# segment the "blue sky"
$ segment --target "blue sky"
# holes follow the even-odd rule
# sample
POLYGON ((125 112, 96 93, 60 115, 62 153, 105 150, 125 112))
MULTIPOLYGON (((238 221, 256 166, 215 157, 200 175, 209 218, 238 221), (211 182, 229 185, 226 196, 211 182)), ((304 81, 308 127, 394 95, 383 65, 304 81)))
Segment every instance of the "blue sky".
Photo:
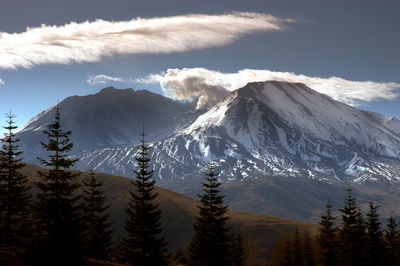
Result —
POLYGON ((110 1, 0 0, 0 112, 4 126, 5 115, 11 109, 17 116, 16 123, 21 125, 37 114, 69 96, 92 94, 105 87, 144 89, 182 99, 189 99, 193 96, 200 97, 206 102, 219 90, 233 90, 250 79, 277 78, 304 82, 314 89, 361 108, 400 118, 400 100, 397 96, 400 89, 400 37, 398 33, 400 1, 297 1, 206 1, 176 1, 154 0, 140 1, 122 0, 110 1), (198 82, 194 84, 187 81, 194 77, 198 82))

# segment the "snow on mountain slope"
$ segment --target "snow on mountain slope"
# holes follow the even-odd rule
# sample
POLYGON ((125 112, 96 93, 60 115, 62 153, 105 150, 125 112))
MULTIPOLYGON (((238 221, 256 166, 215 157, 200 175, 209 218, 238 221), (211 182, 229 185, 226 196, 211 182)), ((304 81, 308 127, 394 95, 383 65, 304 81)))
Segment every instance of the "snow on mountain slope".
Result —
MULTIPOLYGON (((400 121, 390 117, 359 110, 316 92, 302 84, 270 81, 251 83, 232 93, 224 100, 199 117, 194 122, 171 137, 152 144, 152 156, 157 178, 164 179, 185 178, 202 169, 209 160, 220 161, 221 177, 227 180, 233 180, 264 173, 279 175, 299 176, 329 180, 351 180, 358 183, 379 180, 386 182, 398 182, 400 139, 400 121)), ((135 146, 89 152, 83 155, 78 167, 84 168, 93 163, 100 170, 130 176, 132 166, 132 157, 126 155, 135 153, 135 146)))
MULTIPOLYGON (((202 128, 217 126, 224 128, 231 137, 245 144, 248 149, 254 149, 264 144, 268 135, 272 133, 286 150, 293 153, 301 147, 305 149, 305 143, 312 137, 324 142, 331 142, 337 145, 353 143, 383 156, 394 157, 399 157, 400 137, 400 121, 393 118, 359 110, 311 90, 306 85, 277 82, 269 82, 267 83, 252 83, 239 90, 205 114, 199 117, 192 125, 185 129, 184 134, 191 134, 202 128), (289 128, 300 134, 299 136, 285 130, 289 128)), ((325 155, 320 146, 318 152, 325 155)))
MULTIPOLYGON (((61 121, 63 128, 72 131, 71 139, 74 144, 73 154, 100 149, 130 145, 138 142, 140 138, 139 134, 144 126, 149 133, 147 137, 149 141, 156 141, 168 137, 175 131, 195 117, 195 113, 191 112, 193 105, 179 102, 145 90, 119 89, 108 87, 93 95, 69 97, 59 103, 61 115, 61 121)), ((21 147, 24 151, 24 159, 28 162, 38 163, 35 158, 43 152, 40 141, 46 141, 43 132, 48 124, 54 121, 54 106, 32 119, 18 131, 17 135, 21 140, 21 147)))

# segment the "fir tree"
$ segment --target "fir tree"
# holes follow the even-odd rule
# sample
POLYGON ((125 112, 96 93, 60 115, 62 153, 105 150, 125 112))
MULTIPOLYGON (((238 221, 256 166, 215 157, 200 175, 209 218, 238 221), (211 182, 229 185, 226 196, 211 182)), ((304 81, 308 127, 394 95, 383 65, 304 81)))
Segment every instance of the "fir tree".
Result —
POLYGON ((61 127, 59 107, 57 106, 55 110, 54 122, 48 125, 44 133, 48 139, 47 143, 41 142, 43 148, 49 153, 48 160, 37 158, 40 162, 47 170, 37 172, 41 178, 40 182, 35 183, 38 189, 37 216, 40 225, 39 232, 39 260, 46 260, 41 262, 45 264, 62 265, 78 265, 82 263, 82 255, 80 245, 80 215, 78 203, 79 197, 76 192, 80 185, 76 181, 77 174, 67 170, 72 167, 77 160, 69 159, 66 154, 72 149, 73 145, 69 138, 71 131, 63 131, 61 127))
POLYGON ((110 206, 109 204, 106 204, 106 197, 101 189, 104 183, 98 179, 93 171, 90 171, 89 178, 83 181, 84 188, 82 197, 83 201, 83 207, 84 237, 84 247, 86 255, 91 258, 98 259, 104 259, 108 257, 112 243, 111 230, 110 228, 111 224, 108 220, 109 215, 105 213, 110 206))
POLYGON ((368 246, 367 244, 368 252, 368 265, 382 265, 382 258, 383 260, 382 254, 383 250, 382 249, 383 245, 382 238, 381 223, 379 220, 379 215, 377 211, 378 206, 375 206, 372 201, 369 204, 369 210, 366 215, 367 219, 366 224, 368 236, 368 246))
POLYGON ((348 191, 347 196, 345 199, 345 206, 340 210, 342 213, 342 226, 340 232, 341 239, 342 245, 342 257, 344 265, 363 265, 365 256, 364 248, 365 236, 365 225, 364 221, 363 216, 356 203, 356 199, 352 196, 350 186, 347 191, 348 191))
POLYGON ((291 238, 287 238, 285 242, 285 246, 284 250, 283 259, 280 263, 281 266, 292 266, 294 265, 293 260, 292 242, 290 239, 291 238))
POLYGON ((301 265, 303 264, 303 260, 302 247, 301 238, 298 229, 296 228, 294 236, 293 245, 293 261, 294 265, 301 265))
POLYGON ((303 255, 304 266, 311 266, 315 265, 314 254, 312 242, 312 240, 309 234, 307 232, 304 236, 303 255))
POLYGON ((397 224, 395 219, 392 214, 391 214, 387 221, 386 228, 384 232, 385 242, 385 264, 389 266, 395 266, 400 265, 400 232, 397 224))
POLYGON ((191 265, 201 265, 205 266, 218 265, 222 266, 226 265, 230 265, 229 252, 230 240, 230 229, 227 225, 228 216, 226 216, 227 206, 223 206, 224 195, 222 195, 219 188, 221 184, 217 179, 218 174, 213 171, 215 167, 214 163, 209 163, 208 168, 209 171, 205 174, 207 182, 203 183, 203 194, 199 195, 200 199, 199 212, 194 225, 194 235, 191 241, 189 250, 191 265))
POLYGON ((337 237, 337 229, 335 225, 335 219, 331 212, 332 206, 328 203, 326 206, 326 211, 325 215, 321 216, 321 220, 319 223, 319 225, 317 237, 317 241, 319 246, 320 254, 320 264, 327 266, 332 266, 337 265, 337 258, 338 252, 337 248, 338 244, 337 237))
POLYGON ((141 133, 142 139, 138 154, 135 158, 137 162, 137 170, 134 170, 136 178, 132 183, 134 186, 134 191, 130 192, 131 201, 126 211, 128 218, 125 224, 125 229, 127 232, 127 237, 122 240, 128 262, 138 266, 151 265, 166 265, 166 242, 164 238, 160 236, 162 231, 161 222, 161 211, 158 204, 154 203, 158 194, 153 191, 155 183, 152 179, 153 170, 149 170, 149 164, 150 160, 148 152, 148 147, 145 143, 145 134, 141 133))
POLYGON ((239 234, 235 234, 233 233, 231 237, 231 251, 230 249, 231 265, 234 266, 240 266, 244 265, 244 260, 243 243, 240 235, 239 234))
POLYGON ((14 125, 13 117, 15 117, 11 112, 6 115, 8 125, 3 127, 7 132, 2 140, 3 144, 0 153, 0 244, 9 248, 11 247, 26 248, 31 234, 31 225, 29 218, 31 213, 30 202, 31 196, 29 192, 30 188, 27 183, 27 178, 21 173, 21 169, 24 165, 20 157, 22 153, 19 149, 18 140, 13 132, 18 127, 14 125))

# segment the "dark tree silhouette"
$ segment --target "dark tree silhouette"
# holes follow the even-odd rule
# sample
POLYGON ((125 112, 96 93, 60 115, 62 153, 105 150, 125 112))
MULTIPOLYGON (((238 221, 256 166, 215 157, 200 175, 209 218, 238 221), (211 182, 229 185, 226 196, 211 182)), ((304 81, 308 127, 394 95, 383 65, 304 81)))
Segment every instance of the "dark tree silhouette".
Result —
POLYGON ((7 119, 7 125, 3 127, 7 132, 1 141, 3 144, 0 151, 0 244, 7 247, 26 248, 28 244, 31 234, 31 223, 29 219, 31 212, 30 202, 31 196, 29 192, 30 187, 27 183, 27 177, 21 174, 20 170, 24 165, 20 156, 23 153, 19 150, 18 141, 20 140, 15 137, 14 130, 18 128, 14 124, 13 118, 15 117, 11 112, 6 115, 7 119))
POLYGON ((303 253, 301 239, 300 234, 297 228, 296 227, 293 242, 293 261, 294 265, 302 265, 303 263, 303 253))
POLYGON ((82 194, 83 203, 82 210, 84 226, 84 248, 86 256, 96 259, 106 259, 109 255, 112 243, 111 228, 110 230, 111 223, 107 221, 109 215, 105 213, 110 206, 110 205, 106 203, 106 197, 103 190, 101 189, 104 183, 98 179, 93 171, 90 171, 89 177, 83 181, 83 196, 82 194))
POLYGON ((379 215, 377 211, 378 206, 375 206, 372 200, 369 204, 369 210, 366 215, 367 219, 366 224, 367 232, 368 236, 367 249, 368 258, 367 263, 369 265, 382 265, 383 259, 382 255, 383 253, 383 246, 382 235, 383 233, 381 229, 381 223, 379 220, 379 215))
POLYGON ((234 266, 240 266, 244 265, 244 257, 243 244, 241 236, 232 232, 231 241, 230 255, 232 263, 231 265, 234 266))
POLYGON ((352 196, 350 186, 347 191, 348 191, 347 196, 345 199, 345 206, 340 210, 342 214, 342 226, 340 230, 342 253, 343 265, 363 265, 365 256, 365 239, 366 241, 365 226, 363 216, 356 203, 356 199, 352 196))
POLYGON ((317 237, 317 241, 319 246, 320 254, 320 264, 327 266, 333 266, 337 265, 338 246, 337 235, 337 229, 335 225, 335 218, 332 214, 332 206, 328 203, 326 206, 326 213, 321 216, 321 220, 319 223, 319 227, 317 237))
POLYGON ((137 169, 134 171, 136 178, 132 183, 134 186, 134 191, 130 192, 131 199, 129 205, 126 211, 128 218, 125 224, 125 229, 127 233, 127 237, 122 240, 128 262, 138 266, 151 265, 166 265, 166 257, 167 253, 166 246, 166 242, 164 238, 160 236, 162 231, 161 222, 161 210, 155 200, 158 194, 154 192, 155 181, 151 179, 154 170, 149 170, 149 164, 150 160, 148 152, 148 147, 145 143, 145 134, 142 132, 142 141, 139 147, 139 151, 135 158, 137 162, 137 169))
POLYGON ((283 256, 282 262, 281 260, 280 265, 282 266, 294 266, 293 258, 293 254, 292 241, 291 242, 290 238, 287 238, 285 242, 285 246, 283 256))
POLYGON ((75 193, 79 186, 76 180, 77 174, 67 170, 72 167, 76 161, 67 157, 67 153, 72 149, 73 145, 69 138, 71 131, 63 131, 61 127, 59 107, 57 106, 55 110, 54 122, 48 125, 44 133, 48 139, 47 143, 41 142, 42 146, 49 154, 47 160, 38 157, 40 164, 49 169, 37 172, 41 178, 40 182, 35 183, 38 189, 37 215, 39 227, 39 245, 40 250, 37 257, 41 260, 46 260, 44 263, 56 265, 78 265, 82 263, 82 255, 80 243, 80 235, 81 231, 79 205, 78 202, 80 196, 75 193))
POLYGON ((400 232, 397 224, 395 219, 392 214, 391 214, 386 224, 386 228, 384 232, 385 246, 385 265, 392 266, 396 266, 400 265, 400 232))
POLYGON ((231 264, 229 256, 230 236, 230 229, 227 225, 228 216, 226 216, 227 206, 223 206, 224 195, 221 195, 221 192, 219 188, 221 184, 217 179, 218 174, 214 173, 215 163, 209 163, 208 168, 209 172, 205 174, 207 182, 203 183, 203 194, 199 195, 200 199, 199 212, 194 225, 194 235, 191 241, 189 250, 190 256, 190 265, 218 265, 222 266, 231 264))
POLYGON ((303 250, 303 256, 304 266, 311 266, 315 265, 314 253, 312 240, 309 234, 307 233, 306 232, 304 236, 303 250))

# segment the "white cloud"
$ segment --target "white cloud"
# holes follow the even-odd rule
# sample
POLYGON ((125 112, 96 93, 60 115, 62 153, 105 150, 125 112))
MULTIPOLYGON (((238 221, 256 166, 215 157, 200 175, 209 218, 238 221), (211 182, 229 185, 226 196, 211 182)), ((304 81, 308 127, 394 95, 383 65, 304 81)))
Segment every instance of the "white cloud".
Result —
POLYGON ((4 85, 5 83, 0 77, 0 85, 4 85))
POLYGON ((71 23, 61 26, 42 25, 41 27, 29 28, 23 33, 14 33, 0 32, 0 68, 6 69, 27 68, 37 65, 54 63, 63 64, 100 61, 102 57, 118 54, 166 53, 181 52, 229 44, 246 34, 271 31, 283 31, 286 25, 295 21, 290 19, 284 19, 265 14, 257 13, 234 12, 220 15, 207 15, 203 14, 154 18, 138 18, 127 21, 111 21, 97 20, 93 22, 71 23))
POLYGON ((239 71, 235 73, 223 73, 202 68, 185 68, 183 69, 169 69, 165 72, 161 74, 152 74, 145 78, 139 79, 136 82, 147 83, 159 83, 167 95, 174 98, 187 100, 198 99, 198 108, 207 105, 211 105, 220 100, 229 92, 244 86, 249 82, 264 81, 273 80, 289 82, 300 82, 321 93, 328 95, 333 98, 340 101, 354 106, 360 104, 360 102, 368 102, 379 99, 394 99, 399 95, 400 84, 389 82, 357 81, 351 81, 336 77, 325 78, 313 77, 286 72, 276 72, 267 70, 245 69, 239 71))
POLYGON ((132 82, 135 80, 120 78, 122 77, 114 77, 102 74, 98 75, 94 75, 96 76, 90 75, 89 76, 87 80, 87 83, 91 85, 101 84, 105 84, 111 82, 119 82, 123 83, 132 82))

